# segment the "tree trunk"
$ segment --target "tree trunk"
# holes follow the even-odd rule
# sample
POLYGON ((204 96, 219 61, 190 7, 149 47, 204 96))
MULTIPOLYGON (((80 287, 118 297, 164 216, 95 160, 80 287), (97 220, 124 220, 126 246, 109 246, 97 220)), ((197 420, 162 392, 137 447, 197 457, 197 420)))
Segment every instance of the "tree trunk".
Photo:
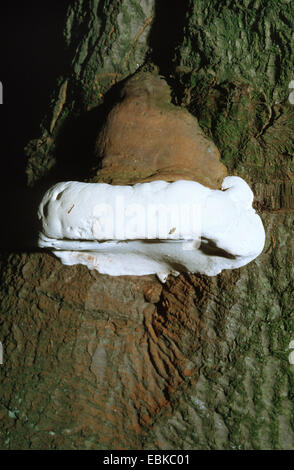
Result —
MULTIPOLYGON (((16 162, 20 176, 13 214, 20 212, 20 221, 11 215, 1 256, 1 305, 0 340, 3 345, 3 362, 1 366, 0 447, 4 449, 294 449, 293 365, 289 363, 289 343, 293 338, 293 243, 294 201, 293 197, 294 109, 289 100, 289 82, 294 79, 292 24, 294 19, 294 3, 286 0, 225 1, 185 0, 180 2, 147 0, 73 0, 59 21, 59 42, 52 45, 57 61, 54 66, 55 89, 44 106, 38 138, 31 140, 32 124, 26 135, 26 167, 16 162), (33 239, 38 231, 34 220, 37 204, 45 187, 55 181, 86 178, 93 163, 93 145, 108 108, 114 101, 120 82, 140 69, 157 70, 170 83, 174 103, 185 107, 197 117, 204 132, 214 140, 229 171, 244 178, 255 191, 255 205, 266 228, 266 244, 262 255, 247 266, 212 277, 188 274, 172 277, 162 286, 155 276, 131 277, 109 277, 80 266, 65 267, 50 254, 36 250, 33 239), (21 231, 13 226, 22 223, 21 231)), ((55 27, 53 19, 48 29, 55 27)))

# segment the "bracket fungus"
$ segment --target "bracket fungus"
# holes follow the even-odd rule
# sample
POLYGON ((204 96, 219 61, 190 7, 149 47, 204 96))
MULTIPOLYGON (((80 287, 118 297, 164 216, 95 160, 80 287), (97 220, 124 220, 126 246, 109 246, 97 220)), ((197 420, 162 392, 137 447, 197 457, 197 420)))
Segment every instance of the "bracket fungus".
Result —
POLYGON ((100 159, 100 168, 91 182, 77 182, 71 181, 58 183, 47 191, 40 205, 38 215, 42 223, 42 231, 39 237, 39 246, 50 249, 66 265, 83 264, 102 273, 112 275, 137 275, 156 274, 163 283, 170 273, 177 275, 183 271, 215 276, 224 269, 234 269, 247 264, 259 255, 264 247, 265 235, 261 220, 252 207, 253 194, 247 183, 238 176, 228 176, 216 147, 201 131, 196 118, 183 109, 170 104, 169 86, 159 77, 146 73, 131 78, 126 84, 122 93, 122 101, 112 109, 97 140, 96 151, 100 159))

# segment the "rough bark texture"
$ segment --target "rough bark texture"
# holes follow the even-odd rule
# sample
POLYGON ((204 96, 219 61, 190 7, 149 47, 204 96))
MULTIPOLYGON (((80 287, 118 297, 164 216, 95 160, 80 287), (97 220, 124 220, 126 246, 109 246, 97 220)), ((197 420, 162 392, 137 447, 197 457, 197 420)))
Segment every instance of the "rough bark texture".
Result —
POLYGON ((44 115, 39 137, 26 146, 28 183, 37 188, 63 178, 83 178, 91 165, 95 139, 121 80, 135 72, 139 67, 164 74, 172 86, 174 103, 185 107, 196 116, 204 132, 214 140, 229 171, 246 179, 255 189, 257 208, 265 225, 267 241, 263 254, 248 266, 213 277, 182 275, 178 278, 170 277, 163 287, 154 276, 110 278, 80 266, 66 267, 49 254, 37 251, 1 252, 1 312, 0 329, 4 352, 4 364, 0 366, 1 382, 0 413, 0 447, 7 449, 294 449, 294 369, 288 360, 290 340, 294 339, 293 324, 293 240, 293 137, 294 109, 288 101, 288 83, 294 76, 292 27, 294 15, 293 1, 198 1, 164 2, 129 0, 75 0, 68 7, 64 36, 68 49, 68 73, 60 71, 51 107, 44 115))

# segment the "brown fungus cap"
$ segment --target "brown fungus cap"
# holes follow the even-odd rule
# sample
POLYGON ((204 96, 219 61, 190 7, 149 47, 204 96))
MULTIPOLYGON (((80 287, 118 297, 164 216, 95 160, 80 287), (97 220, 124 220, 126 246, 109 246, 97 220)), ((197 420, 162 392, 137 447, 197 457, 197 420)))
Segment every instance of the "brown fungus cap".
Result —
POLYGON ((220 161, 220 154, 214 143, 204 135, 199 126, 197 119, 186 110, 171 104, 170 90, 168 85, 160 76, 145 72, 137 74, 128 80, 122 90, 122 101, 115 105, 108 115, 106 122, 96 141, 96 155, 101 163, 100 168, 93 180, 97 182, 102 182, 125 185, 156 180, 174 181, 183 179, 196 181, 213 189, 219 188, 223 179, 227 174, 226 168, 220 161))

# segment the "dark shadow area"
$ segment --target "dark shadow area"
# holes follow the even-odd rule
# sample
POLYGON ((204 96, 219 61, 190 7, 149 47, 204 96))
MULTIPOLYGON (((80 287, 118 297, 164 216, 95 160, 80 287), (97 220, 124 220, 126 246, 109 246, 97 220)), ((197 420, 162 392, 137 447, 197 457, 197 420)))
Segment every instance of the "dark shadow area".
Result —
POLYGON ((155 18, 149 36, 149 44, 152 50, 150 59, 160 68, 160 73, 167 76, 173 70, 172 61, 176 48, 182 40, 184 36, 184 29, 186 21, 189 3, 188 0, 157 0, 155 8, 155 18))
POLYGON ((33 1, 13 3, 2 2, 0 9, 0 44, 1 52, 0 77, 3 87, 3 102, 0 106, 1 126, 0 130, 1 178, 1 225, 0 234, 1 250, 29 249, 34 247, 37 226, 36 213, 38 204, 44 189, 41 184, 37 189, 28 189, 26 183, 25 170, 26 158, 24 152, 24 147, 30 139, 40 137, 40 122, 45 113, 50 101, 50 96, 55 86, 57 76, 64 74, 68 65, 68 53, 64 48, 64 40, 62 35, 68 3, 66 0, 58 0, 47 2, 33 1))
POLYGON ((201 251, 206 255, 209 256, 215 256, 230 259, 234 259, 238 258, 238 256, 228 252, 222 248, 218 247, 215 241, 204 237, 201 237, 201 243, 199 249, 201 251))
POLYGON ((121 90, 125 83, 128 78, 111 87, 111 89, 105 94, 103 102, 100 106, 81 114, 77 117, 69 117, 65 123, 56 140, 56 157, 57 163, 50 175, 50 180, 54 182, 72 180, 85 180, 94 175, 95 170, 100 167, 98 158, 95 154, 95 144, 98 134, 105 122, 107 115, 113 106, 121 100, 121 90))

